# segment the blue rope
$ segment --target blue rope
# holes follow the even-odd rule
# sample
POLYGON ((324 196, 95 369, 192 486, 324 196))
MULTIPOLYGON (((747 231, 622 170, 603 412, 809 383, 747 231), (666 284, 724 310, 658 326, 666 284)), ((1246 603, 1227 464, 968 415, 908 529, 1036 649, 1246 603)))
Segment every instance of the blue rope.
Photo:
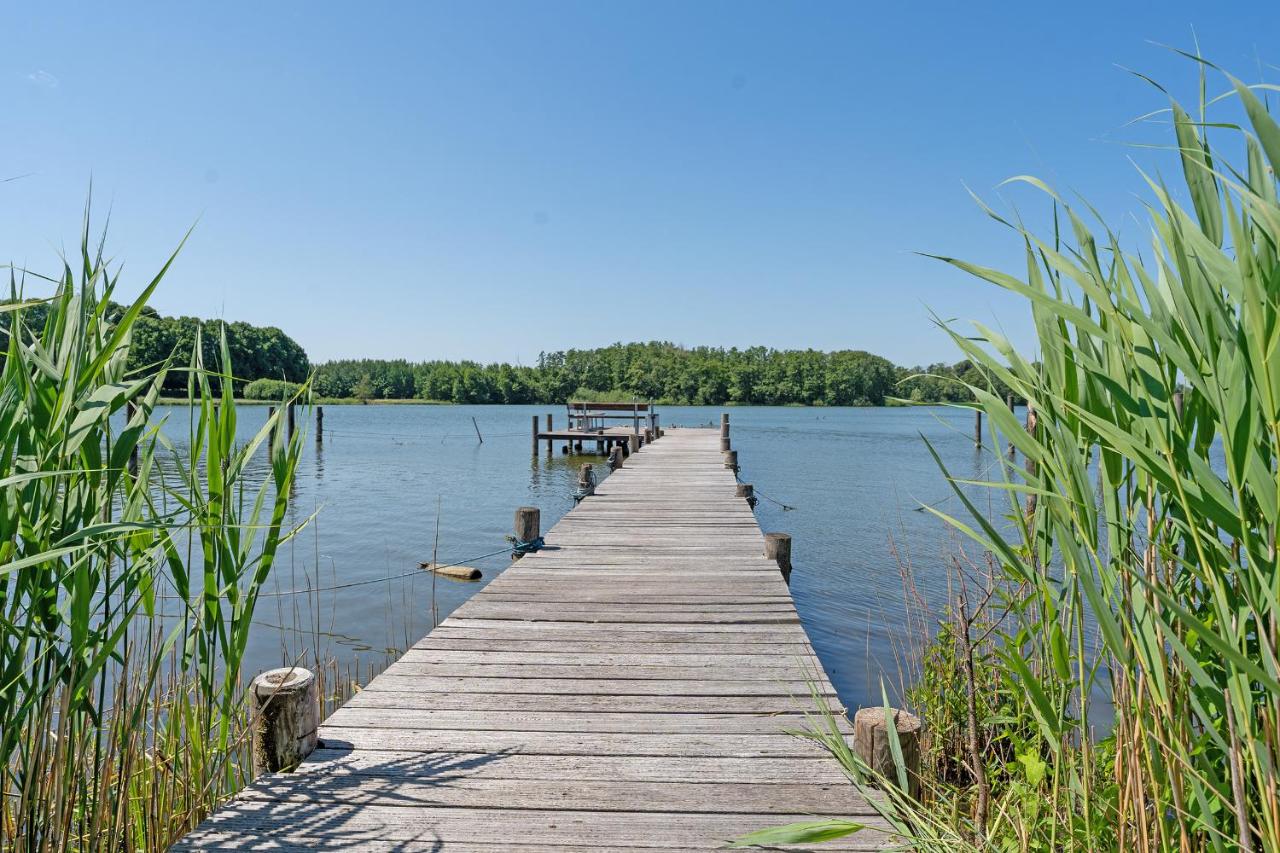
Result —
POLYGON ((539 536, 534 539, 529 541, 519 540, 512 537, 508 537, 512 543, 512 558, 540 550, 545 545, 543 537, 539 536))

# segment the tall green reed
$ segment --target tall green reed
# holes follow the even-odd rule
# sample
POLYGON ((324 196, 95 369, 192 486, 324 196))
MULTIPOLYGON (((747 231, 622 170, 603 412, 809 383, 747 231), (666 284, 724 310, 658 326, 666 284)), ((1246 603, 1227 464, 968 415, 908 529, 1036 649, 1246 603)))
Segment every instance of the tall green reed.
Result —
POLYGON ((873 800, 903 839, 918 849, 1113 850, 1280 850, 1280 576, 1275 562, 1280 476, 1280 128, 1257 93, 1278 88, 1247 85, 1225 73, 1226 94, 1209 100, 1204 93, 1215 68, 1192 56, 1201 68, 1201 96, 1195 116, 1171 98, 1167 109, 1179 157, 1185 202, 1161 179, 1139 172, 1150 193, 1148 247, 1136 254, 1086 205, 1080 212, 1035 177, 1015 178, 1048 196, 1056 223, 1047 236, 987 208, 987 213, 1016 234, 1026 256, 1020 277, 947 257, 944 261, 1026 300, 1033 317, 1038 353, 1027 357, 996 330, 975 323, 976 335, 945 326, 953 341, 981 372, 1029 402, 1026 423, 978 383, 968 387, 993 432, 992 447, 1011 441, 1023 462, 994 453, 999 477, 983 484, 1007 501, 1007 519, 994 521, 970 500, 960 480, 950 478, 967 517, 936 513, 987 551, 994 570, 987 622, 995 626, 983 659, 997 674, 1000 713, 979 720, 989 736, 1009 738, 1009 748, 980 754, 970 778, 991 780, 987 797, 940 779, 927 786, 923 803, 909 800, 869 773, 822 714, 810 735, 835 754, 860 786, 876 780, 890 792, 873 800), (1091 722, 1091 704, 1100 692, 1110 699, 1115 723, 1100 733, 1091 722), (1216 140, 1238 143, 1244 166, 1230 164, 1216 140), (1236 106, 1241 121, 1208 115, 1236 106))
POLYGON ((219 365, 205 365, 198 340, 188 360, 128 372, 126 366, 134 323, 173 262, 173 257, 121 313, 112 301, 118 282, 99 245, 90 246, 88 213, 78 259, 53 278, 51 299, 22 302, 14 273, 5 314, 4 364, 0 372, 0 848, 29 850, 162 848, 248 780, 247 710, 239 678, 255 605, 279 549, 297 530, 287 519, 289 495, 302 447, 301 435, 284 436, 279 412, 244 445, 237 442, 230 356, 224 335, 219 365), (180 446, 168 440, 155 407, 165 378, 172 369, 187 372, 188 437, 180 446), (269 451, 268 474, 257 483, 250 475, 251 459, 269 451))

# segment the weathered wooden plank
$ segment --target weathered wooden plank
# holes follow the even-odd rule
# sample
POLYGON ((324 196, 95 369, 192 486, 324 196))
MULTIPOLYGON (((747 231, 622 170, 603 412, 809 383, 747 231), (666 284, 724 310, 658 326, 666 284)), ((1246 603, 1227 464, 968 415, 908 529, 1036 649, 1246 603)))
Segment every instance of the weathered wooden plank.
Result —
MULTIPOLYGON (((580 712, 408 709, 397 709, 395 713, 387 713, 386 709, 347 705, 332 714, 326 722, 326 727, 410 730, 468 730, 474 732, 510 731, 517 732, 551 732, 621 734, 699 733, 718 734, 777 734, 806 728, 806 717, 796 713, 750 714, 648 712, 580 712)), ((852 736, 853 727, 845 722, 840 728, 852 736)))

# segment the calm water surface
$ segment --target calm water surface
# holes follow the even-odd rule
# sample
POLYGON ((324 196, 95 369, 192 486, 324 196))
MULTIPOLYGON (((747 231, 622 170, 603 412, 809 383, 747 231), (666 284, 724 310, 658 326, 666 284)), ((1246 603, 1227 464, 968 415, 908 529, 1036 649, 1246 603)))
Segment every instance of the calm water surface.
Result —
MULTIPOLYGON (((602 457, 530 454, 530 415, 552 412, 558 425, 565 421, 562 406, 326 406, 323 446, 308 438, 292 505, 298 519, 319 510, 313 526, 284 548, 258 612, 258 627, 245 671, 250 673, 289 661, 302 649, 318 647, 345 663, 377 659, 425 634, 435 618, 442 619, 511 564, 502 540, 511 530, 515 506, 532 504, 541 508, 544 531, 570 509, 578 464, 602 457), (435 547, 441 562, 465 562, 483 569, 485 579, 473 584, 436 579, 414 569, 435 547), (476 440, 473 416, 485 441, 476 440)), ((755 510, 763 529, 793 534, 792 590, 801 618, 828 673, 847 705, 879 704, 882 671, 892 693, 899 676, 906 622, 901 564, 909 562, 920 598, 936 608, 946 599, 948 558, 961 542, 953 531, 918 506, 929 503, 949 513, 964 514, 925 447, 926 436, 957 477, 981 477, 990 469, 991 455, 973 447, 971 414, 944 408, 847 409, 733 408, 729 410, 743 478, 765 497, 755 510)), ((658 407, 664 426, 718 424, 720 408, 658 407)), ((265 407, 241 407, 240 433, 247 439, 266 419, 265 407)))

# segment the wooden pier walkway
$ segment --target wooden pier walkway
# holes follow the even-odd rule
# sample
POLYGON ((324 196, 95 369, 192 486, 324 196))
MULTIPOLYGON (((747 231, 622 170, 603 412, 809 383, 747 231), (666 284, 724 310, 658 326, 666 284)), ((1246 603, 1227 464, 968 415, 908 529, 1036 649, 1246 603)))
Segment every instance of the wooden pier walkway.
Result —
MULTIPOLYGON (((177 850, 518 851, 710 851, 753 829, 823 817, 852 817, 876 827, 882 825, 828 755, 783 730, 802 727, 811 703, 808 678, 836 706, 840 704, 810 645, 776 564, 762 555, 762 535, 748 503, 735 495, 735 477, 724 466, 717 430, 677 429, 639 451, 545 535, 547 548, 524 557, 478 593, 322 725, 321 746, 295 773, 265 776, 180 843, 177 850)), ((866 850, 886 846, 887 834, 872 828, 815 850, 866 850)))

